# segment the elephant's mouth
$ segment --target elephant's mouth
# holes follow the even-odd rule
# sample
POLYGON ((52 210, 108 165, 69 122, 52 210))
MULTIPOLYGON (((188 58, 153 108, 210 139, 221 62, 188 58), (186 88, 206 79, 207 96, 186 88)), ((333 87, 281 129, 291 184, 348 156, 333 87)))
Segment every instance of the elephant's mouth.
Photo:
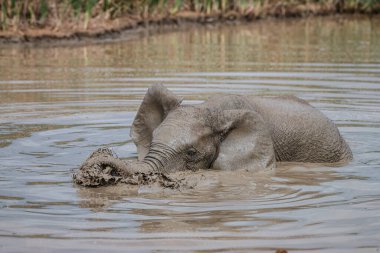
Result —
POLYGON ((115 153, 110 148, 99 148, 88 157, 79 168, 74 171, 73 176, 73 180, 76 184, 89 187, 96 187, 108 185, 113 185, 119 183, 123 183, 133 185, 144 185, 157 183, 163 187, 177 189, 182 186, 182 180, 174 179, 163 173, 154 171, 148 172, 140 172, 140 171, 128 174, 119 173, 125 168, 129 166, 129 164, 117 157, 115 153))

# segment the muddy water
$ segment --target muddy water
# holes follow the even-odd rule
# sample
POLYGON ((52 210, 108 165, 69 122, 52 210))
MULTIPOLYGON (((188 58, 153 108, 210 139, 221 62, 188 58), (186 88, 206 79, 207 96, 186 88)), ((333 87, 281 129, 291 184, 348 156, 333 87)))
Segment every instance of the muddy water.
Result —
POLYGON ((292 252, 379 252, 380 246, 380 18, 361 18, 349 17, 345 19, 321 18, 280 22, 267 22, 223 28, 198 28, 116 42, 66 47, 62 46, 44 47, 2 46, 0 52, 0 252, 147 252, 151 251, 168 252, 273 252, 278 248, 285 248, 292 252), (96 148, 102 145, 111 146, 121 157, 136 158, 136 150, 129 137, 130 126, 138 106, 146 90, 152 83, 162 83, 185 98, 185 103, 197 103, 211 96, 226 93, 254 95, 294 94, 307 100, 334 120, 352 148, 355 158, 349 165, 341 167, 295 164, 280 165, 274 174, 243 174, 208 172, 199 172, 193 176, 201 179, 193 189, 180 191, 149 187, 116 186, 94 189, 81 188, 72 184, 71 169, 78 165, 96 148))

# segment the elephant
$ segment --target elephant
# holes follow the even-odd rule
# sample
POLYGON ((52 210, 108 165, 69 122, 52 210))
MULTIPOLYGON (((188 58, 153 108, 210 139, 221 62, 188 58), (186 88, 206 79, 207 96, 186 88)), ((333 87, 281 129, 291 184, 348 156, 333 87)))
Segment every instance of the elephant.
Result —
POLYGON ((138 160, 126 162, 108 155, 92 160, 87 165, 96 164, 107 165, 114 169, 117 174, 123 177, 128 177, 137 172, 148 173, 154 171, 164 173, 185 170, 197 171, 203 169, 226 170, 240 170, 253 171, 274 169, 277 162, 338 163, 345 163, 351 161, 353 156, 350 147, 342 137, 336 125, 322 113, 304 100, 292 95, 285 95, 274 97, 268 97, 237 95, 215 96, 200 104, 190 105, 181 105, 183 100, 159 83, 149 88, 137 112, 129 134, 137 147, 138 160))

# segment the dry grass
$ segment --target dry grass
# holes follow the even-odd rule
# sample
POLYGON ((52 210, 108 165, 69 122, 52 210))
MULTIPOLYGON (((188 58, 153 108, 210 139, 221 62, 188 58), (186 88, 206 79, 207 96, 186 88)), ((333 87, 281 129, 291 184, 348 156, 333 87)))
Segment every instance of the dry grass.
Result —
POLYGON ((23 34, 32 33, 37 36, 51 35, 58 36, 71 36, 78 33, 95 34, 135 27, 140 24, 180 20, 199 22, 227 21, 240 19, 249 20, 264 18, 268 16, 277 17, 320 15, 339 13, 380 13, 380 0, 247 0, 0 0, 0 37, 11 37, 17 34, 23 34))

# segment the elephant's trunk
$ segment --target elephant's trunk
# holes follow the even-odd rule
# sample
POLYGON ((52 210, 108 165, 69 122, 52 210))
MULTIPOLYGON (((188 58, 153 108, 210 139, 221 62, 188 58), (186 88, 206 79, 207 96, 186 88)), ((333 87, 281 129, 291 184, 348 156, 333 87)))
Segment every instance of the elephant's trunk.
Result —
POLYGON ((134 160, 135 161, 124 161, 118 158, 110 149, 106 148, 100 148, 91 154, 81 166, 80 166, 79 170, 74 173, 73 178, 75 183, 80 184, 86 186, 96 186, 116 183, 123 179, 132 178, 138 174, 144 174, 148 175, 158 171, 151 163, 147 162, 134 160))
POLYGON ((161 143, 153 142, 152 142, 150 146, 149 152, 147 153, 142 162, 147 164, 155 171, 162 173, 169 173, 179 169, 176 167, 180 167, 180 163, 177 159, 177 152, 172 148, 167 145, 161 143))
POLYGON ((100 148, 91 154, 82 165, 74 174, 73 177, 75 183, 85 186, 91 186, 93 187, 112 184, 119 182, 130 184, 146 184, 157 183, 163 187, 176 189, 184 185, 183 180, 174 179, 165 174, 165 169, 168 160, 174 153, 170 155, 165 155, 165 151, 156 151, 152 149, 143 161, 132 160, 124 161, 120 159, 108 148, 100 148), (162 155, 163 159, 160 159, 160 154, 162 155))
POLYGON ((124 178, 130 177, 134 175, 139 173, 142 174, 147 174, 159 171, 155 169, 150 165, 151 164, 142 161, 132 160, 124 161, 118 158, 113 157, 110 161, 106 160, 103 161, 104 164, 109 166, 113 168, 117 174, 124 178))

